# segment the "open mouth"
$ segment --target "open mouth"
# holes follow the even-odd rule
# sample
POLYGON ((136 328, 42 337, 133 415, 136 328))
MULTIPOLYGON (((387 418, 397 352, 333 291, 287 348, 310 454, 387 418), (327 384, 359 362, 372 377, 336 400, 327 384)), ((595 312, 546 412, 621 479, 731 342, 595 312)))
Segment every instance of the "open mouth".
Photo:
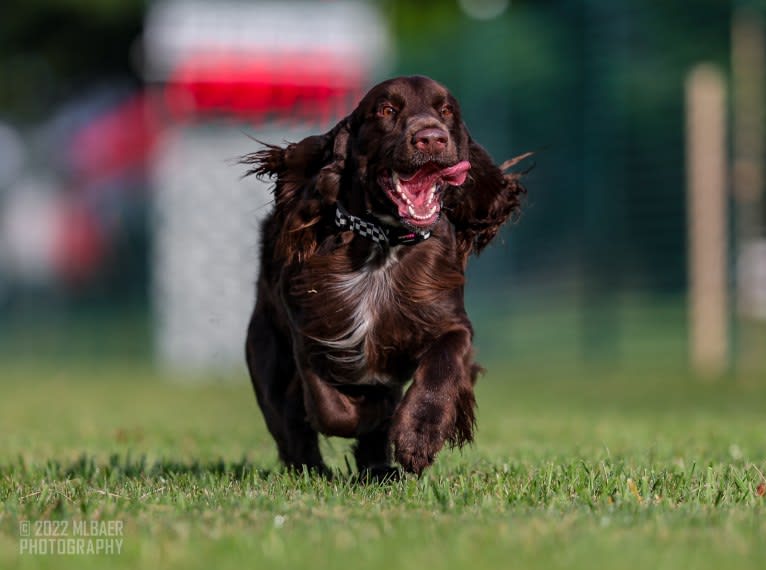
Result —
POLYGON ((406 224, 419 228, 426 228, 431 226, 438 220, 441 208, 441 199, 440 194, 443 188, 448 185, 458 186, 464 183, 467 173, 471 166, 468 161, 461 161, 449 167, 443 168, 432 162, 425 165, 412 174, 406 176, 391 170, 391 176, 385 176, 381 181, 381 185, 386 191, 389 197, 397 207, 399 216, 406 224))

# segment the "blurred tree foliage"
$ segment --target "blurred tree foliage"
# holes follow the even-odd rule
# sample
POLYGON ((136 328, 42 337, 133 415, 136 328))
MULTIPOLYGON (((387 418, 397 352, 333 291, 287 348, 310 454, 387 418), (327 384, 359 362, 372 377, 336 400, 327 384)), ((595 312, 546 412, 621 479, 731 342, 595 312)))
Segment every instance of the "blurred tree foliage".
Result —
POLYGON ((49 113, 52 105, 63 100, 92 83, 97 83, 116 76, 123 78, 136 76, 131 63, 133 42, 139 37, 145 9, 146 0, 3 0, 0 12, 0 115, 19 121, 40 119, 49 113))
POLYGON ((463 14, 457 2, 388 0, 384 4, 390 19, 398 56, 398 72, 428 74, 444 82, 461 100, 466 121, 475 136, 499 160, 529 150, 539 150, 536 167, 529 176, 530 197, 521 224, 514 228, 509 247, 491 249, 479 269, 501 280, 511 266, 518 270, 514 282, 525 276, 537 285, 548 274, 556 285, 582 283, 598 294, 628 288, 678 292, 685 284, 685 209, 683 85, 686 73, 696 62, 709 61, 728 69, 731 3, 723 0, 670 1, 656 0, 513 0, 504 14, 490 21, 471 20, 463 14))

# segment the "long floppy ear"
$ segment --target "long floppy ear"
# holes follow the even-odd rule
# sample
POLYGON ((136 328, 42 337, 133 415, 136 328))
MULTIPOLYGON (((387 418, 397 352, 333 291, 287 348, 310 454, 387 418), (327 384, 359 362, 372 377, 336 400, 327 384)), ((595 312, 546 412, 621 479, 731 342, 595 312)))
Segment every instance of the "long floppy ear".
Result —
POLYGON ((252 167, 247 173, 264 178, 276 178, 274 189, 275 204, 274 215, 278 234, 275 247, 275 255, 287 261, 302 261, 313 255, 318 245, 316 226, 321 218, 322 209, 334 204, 337 199, 342 174, 344 170, 350 136, 349 126, 350 120, 347 116, 327 133, 307 137, 299 142, 283 147, 263 143, 265 148, 242 158, 241 162, 252 167))
POLYGON ((324 199, 330 202, 334 201, 338 189, 332 187, 333 175, 342 173, 345 163, 349 138, 349 126, 350 118, 346 117, 325 134, 309 136, 296 143, 291 143, 284 147, 261 142, 266 148, 244 156, 240 162, 252 166, 245 175, 255 175, 262 178, 276 177, 274 192, 277 204, 284 202, 290 202, 297 198, 309 198, 314 185, 324 199), (315 185, 310 184, 315 176, 320 176, 315 185))
POLYGON ((466 182, 454 192, 446 194, 444 208, 456 231, 456 235, 461 252, 466 256, 472 253, 479 254, 495 236, 503 224, 520 210, 521 200, 526 190, 519 180, 524 173, 508 173, 504 172, 534 153, 529 152, 506 161, 497 167, 489 155, 478 143, 469 138, 469 159, 471 166, 466 182))

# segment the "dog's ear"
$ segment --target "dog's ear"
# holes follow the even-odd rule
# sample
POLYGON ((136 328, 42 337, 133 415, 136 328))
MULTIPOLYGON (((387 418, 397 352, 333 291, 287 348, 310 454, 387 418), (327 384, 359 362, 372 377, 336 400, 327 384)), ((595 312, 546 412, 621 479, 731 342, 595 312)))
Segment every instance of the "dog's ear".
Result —
POLYGON ((471 253, 479 254, 495 236, 503 224, 520 209, 522 196, 527 192, 520 181, 521 174, 504 172, 533 153, 527 153, 509 160, 497 167, 485 149, 469 137, 468 142, 468 152, 471 168, 464 184, 455 191, 445 195, 445 210, 448 217, 455 227, 457 237, 461 251, 466 256, 471 253))
POLYGON ((322 217, 322 212, 336 203, 349 145, 349 118, 345 118, 325 134, 311 136, 285 147, 266 144, 265 148, 243 158, 242 162, 252 166, 248 173, 263 177, 276 177, 274 189, 275 205, 274 211, 275 227, 279 227, 274 248, 275 255, 287 261, 305 261, 313 255, 318 246, 317 225, 322 217))
POLYGON ((274 191, 277 204, 290 203, 298 198, 309 199, 320 196, 322 202, 333 203, 337 196, 340 177, 345 167, 345 159, 348 151, 349 133, 349 117, 342 120, 329 131, 323 134, 310 136, 296 143, 291 143, 285 147, 264 143, 265 148, 242 158, 242 163, 253 167, 245 174, 263 177, 277 177, 274 191), (311 183, 316 176, 316 182, 311 183))

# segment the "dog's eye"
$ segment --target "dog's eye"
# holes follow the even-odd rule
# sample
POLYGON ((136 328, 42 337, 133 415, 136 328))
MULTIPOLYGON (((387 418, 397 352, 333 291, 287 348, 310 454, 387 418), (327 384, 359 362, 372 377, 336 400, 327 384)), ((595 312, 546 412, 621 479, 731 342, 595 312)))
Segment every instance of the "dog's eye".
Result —
POLYGON ((451 105, 447 104, 446 104, 441 107, 440 112, 442 118, 444 119, 448 119, 452 117, 453 115, 453 109, 451 105))
POLYGON ((396 108, 390 104, 384 103, 379 106, 377 113, 379 117, 388 118, 395 118, 398 112, 396 108))

